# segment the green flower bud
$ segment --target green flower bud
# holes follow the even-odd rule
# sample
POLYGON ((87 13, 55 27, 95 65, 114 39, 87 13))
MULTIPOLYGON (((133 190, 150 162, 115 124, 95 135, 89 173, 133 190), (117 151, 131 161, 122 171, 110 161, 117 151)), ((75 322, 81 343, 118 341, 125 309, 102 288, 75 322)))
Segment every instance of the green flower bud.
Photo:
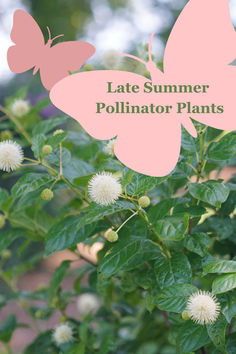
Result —
POLYGON ((188 311, 186 310, 185 309, 182 313, 182 316, 183 320, 187 321, 188 320, 190 319, 190 316, 188 311))
POLYGON ((53 149, 51 145, 44 145, 42 149, 43 155, 47 155, 52 153, 53 149))
POLYGON ((39 310, 37 310, 35 314, 35 317, 39 319, 43 317, 43 312, 39 310))
POLYGON ((48 201, 52 200, 52 199, 54 195, 53 191, 51 191, 51 190, 47 188, 43 190, 41 194, 41 198, 44 200, 48 201))
POLYGON ((59 298, 58 297, 54 297, 51 302, 51 307, 56 308, 57 308, 60 302, 59 298))
POLYGON ((13 135, 11 131, 9 130, 5 130, 3 131, 2 131, 0 135, 0 139, 3 141, 7 140, 11 140, 13 139, 13 135))
POLYGON ((65 316, 61 316, 59 320, 60 323, 64 323, 67 322, 67 318, 65 316))
POLYGON ((63 129, 59 129, 55 131, 54 130, 53 136, 57 136, 56 135, 64 133, 64 130, 63 129))
POLYGON ((0 215, 0 229, 4 227, 5 225, 5 216, 1 214, 0 215))
POLYGON ((118 233, 112 230, 108 230, 105 234, 105 236, 109 242, 113 242, 112 243, 117 241, 118 239, 118 233))
POLYGON ((86 71, 90 71, 94 70, 94 69, 93 65, 89 64, 87 64, 84 66, 84 70, 86 71))
POLYGON ((140 207, 143 208, 147 208, 150 204, 150 200, 148 196, 143 196, 139 198, 138 202, 140 207))
POLYGON ((2 251, 1 254, 2 259, 6 260, 10 258, 12 253, 10 250, 6 249, 2 251))

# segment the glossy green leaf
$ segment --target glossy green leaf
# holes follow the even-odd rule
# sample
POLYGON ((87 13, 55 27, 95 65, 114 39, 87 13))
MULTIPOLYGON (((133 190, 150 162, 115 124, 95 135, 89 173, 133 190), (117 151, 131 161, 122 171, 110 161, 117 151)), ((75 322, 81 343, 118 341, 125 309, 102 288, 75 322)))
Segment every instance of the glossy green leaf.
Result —
POLYGON ((182 217, 174 216, 167 217, 162 220, 157 221, 154 226, 161 239, 165 241, 180 241, 184 236, 188 229, 189 222, 189 218, 187 214, 186 215, 182 217))
POLYGON ((236 273, 228 273, 230 274, 225 274, 217 277, 217 278, 214 279, 212 286, 212 290, 214 294, 219 294, 224 293, 233 289, 236 288, 236 273))
POLYGON ((188 321, 182 325, 179 329, 177 339, 177 343, 180 349, 181 349, 181 353, 186 353, 197 350, 205 345, 210 341, 206 327, 198 325, 190 321, 188 321))
POLYGON ((51 176, 47 174, 38 173, 28 173, 20 178, 13 187, 12 189, 12 193, 14 197, 19 197, 26 194, 30 192, 32 192, 42 187, 43 186, 47 187, 48 185, 54 181, 54 177, 51 176))
POLYGON ((175 312, 180 313, 186 308, 187 301, 191 294, 197 291, 196 287, 190 284, 174 284, 164 289, 157 294, 157 304, 159 309, 162 310, 175 312))
POLYGON ((200 183, 189 183, 188 188, 190 193, 193 197, 209 204, 216 207, 220 207, 222 203, 226 201, 228 197, 229 193, 229 188, 225 185, 219 182, 213 180, 209 181, 200 183))
POLYGON ((203 269, 203 275, 205 275, 209 273, 231 273, 235 272, 236 274, 236 261, 222 260, 218 260, 206 265, 203 269))
POLYGON ((116 273, 120 270, 129 270, 133 269, 147 261, 158 258, 161 253, 159 249, 151 240, 138 236, 127 236, 128 237, 120 239, 116 244, 105 256, 100 263, 99 270, 103 275, 107 277, 112 275, 116 273))
POLYGON ((167 258, 161 255, 155 262, 154 268, 157 280, 161 288, 164 288, 173 284, 178 283, 191 283, 192 275, 191 267, 187 257, 182 253, 174 253, 170 259, 167 258))
POLYGON ((227 321, 225 319, 223 315, 220 315, 216 322, 210 325, 207 325, 207 328, 208 334, 215 346, 221 353, 223 353, 227 354, 225 346, 225 338, 227 325, 227 321))
POLYGON ((207 234, 203 233, 198 233, 196 234, 186 235, 183 241, 183 245, 191 252, 195 253, 202 257, 206 254, 208 249, 209 249, 211 243, 211 239, 210 238, 207 234))
POLYGON ((216 142, 211 143, 209 147, 208 146, 207 154, 208 158, 214 160, 227 160, 231 158, 232 156, 236 154, 236 133, 232 132, 224 136, 223 138, 216 142))

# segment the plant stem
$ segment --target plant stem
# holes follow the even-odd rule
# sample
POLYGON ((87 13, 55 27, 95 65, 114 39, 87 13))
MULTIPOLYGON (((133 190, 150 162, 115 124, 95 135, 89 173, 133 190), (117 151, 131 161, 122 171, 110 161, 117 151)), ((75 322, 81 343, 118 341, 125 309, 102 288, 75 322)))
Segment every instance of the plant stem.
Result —
POLYGON ((136 212, 129 216, 119 227, 116 231, 118 233, 123 226, 132 218, 139 213, 138 212, 137 210, 136 212))

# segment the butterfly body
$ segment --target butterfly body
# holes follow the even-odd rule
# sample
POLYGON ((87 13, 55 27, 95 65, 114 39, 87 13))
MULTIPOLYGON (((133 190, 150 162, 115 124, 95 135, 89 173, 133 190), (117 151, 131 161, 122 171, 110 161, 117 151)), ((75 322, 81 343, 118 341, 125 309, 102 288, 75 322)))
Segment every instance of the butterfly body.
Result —
POLYGON ((54 40, 60 36, 52 38, 48 28, 49 38, 46 44, 42 33, 38 25, 31 15, 22 10, 16 10, 13 19, 13 26, 11 34, 11 38, 15 45, 10 47, 7 54, 9 67, 15 73, 22 73, 33 68, 34 68, 33 73, 35 75, 39 69, 42 82, 46 89, 50 90, 55 83, 67 76, 68 76, 70 71, 75 71, 79 70, 83 63, 95 52, 95 48, 87 42, 77 41, 62 42, 52 46, 54 40))

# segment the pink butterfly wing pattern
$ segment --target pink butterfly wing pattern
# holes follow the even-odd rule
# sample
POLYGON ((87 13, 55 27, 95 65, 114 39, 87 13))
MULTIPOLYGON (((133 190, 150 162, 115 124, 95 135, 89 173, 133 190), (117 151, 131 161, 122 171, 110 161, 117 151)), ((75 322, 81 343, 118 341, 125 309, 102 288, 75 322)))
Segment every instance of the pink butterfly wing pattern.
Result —
MULTIPOLYGON (((128 94, 122 93, 117 96, 106 94, 107 88, 107 82, 111 81, 115 84, 125 85, 128 81, 131 85, 140 85, 141 88, 144 83, 148 81, 145 77, 134 73, 111 70, 102 71, 85 72, 79 73, 66 78, 57 83, 50 92, 50 99, 54 105, 74 118, 79 121, 83 128, 93 137, 97 139, 106 140, 117 137, 115 145, 115 153, 118 159, 128 167, 141 173, 156 176, 164 176, 171 172, 175 166, 178 160, 180 150, 181 136, 181 125, 179 120, 174 115, 168 115, 164 119, 159 117, 155 114, 137 114, 130 116, 121 113, 113 116, 105 112, 98 114, 95 113, 96 109, 95 102, 106 102, 107 105, 115 105, 116 100, 120 101, 129 102, 131 106, 137 104, 137 95, 133 93, 128 94)), ((147 104, 147 96, 141 96, 138 105, 147 104)), ((155 95, 152 97, 148 96, 151 103, 154 99, 155 95)))
POLYGON ((14 14, 13 21, 13 27, 11 33, 11 39, 15 45, 10 47, 7 54, 8 64, 11 71, 15 73, 21 73, 31 69, 38 64, 38 59, 44 49, 45 45, 44 38, 40 29, 33 17, 26 12, 22 10, 16 10, 14 14))
POLYGON ((236 80, 236 67, 230 65, 236 57, 236 32, 231 21, 228 0, 190 0, 181 13, 174 26, 167 43, 164 56, 164 69, 165 77, 173 81, 191 84, 208 84, 210 87, 206 95, 193 95, 191 99, 192 105, 206 105, 210 102, 214 102, 225 107, 225 112, 221 115, 199 114, 191 117, 197 121, 212 127, 225 130, 232 130, 236 129, 236 107, 235 102, 236 80))
POLYGON ((31 15, 22 10, 16 10, 14 14, 13 23, 13 28, 11 34, 11 38, 15 45, 10 47, 8 51, 8 63, 11 70, 15 73, 21 73, 35 67, 35 74, 40 67, 41 80, 46 89, 50 90, 56 82, 69 75, 69 71, 76 71, 80 69, 82 65, 88 58, 94 54, 95 48, 89 43, 81 41, 73 41, 60 43, 50 47, 52 41, 49 37, 49 41, 45 46, 44 37, 38 25, 31 15))

